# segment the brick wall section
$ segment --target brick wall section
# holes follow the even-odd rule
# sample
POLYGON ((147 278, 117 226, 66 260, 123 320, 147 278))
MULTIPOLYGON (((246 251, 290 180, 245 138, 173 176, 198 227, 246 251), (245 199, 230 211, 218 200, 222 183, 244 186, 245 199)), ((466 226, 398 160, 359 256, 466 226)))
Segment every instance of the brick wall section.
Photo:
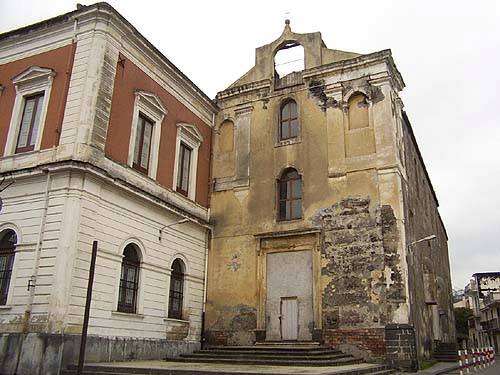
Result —
POLYGON ((206 344, 212 346, 223 346, 228 344, 228 334, 226 331, 212 330, 207 330, 204 335, 206 344))
POLYGON ((188 336, 189 332, 189 322, 175 321, 169 321, 167 324, 166 332, 166 336, 167 340, 182 340, 186 338, 188 336))
POLYGON ((339 347, 352 346, 361 349, 367 353, 372 360, 384 360, 386 355, 385 332, 384 328, 345 328, 341 329, 328 329, 323 331, 324 344, 333 347, 339 347))
POLYGON ((385 327, 385 343, 387 351, 387 361, 390 366, 408 371, 416 371, 418 368, 416 348, 415 332, 413 326, 405 324, 392 324, 385 327))

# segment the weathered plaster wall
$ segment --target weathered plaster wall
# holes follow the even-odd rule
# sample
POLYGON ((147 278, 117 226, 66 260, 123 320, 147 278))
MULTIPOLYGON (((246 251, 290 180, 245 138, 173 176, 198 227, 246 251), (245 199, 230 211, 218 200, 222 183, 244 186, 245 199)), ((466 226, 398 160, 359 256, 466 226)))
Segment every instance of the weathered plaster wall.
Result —
POLYGON ((18 374, 29 373, 26 369, 36 369, 41 374, 56 374, 61 366, 75 361, 82 326, 92 241, 97 240, 99 244, 89 325, 90 343, 87 360, 104 360, 161 358, 167 354, 172 355, 198 348, 200 344, 206 238, 205 229, 190 223, 162 230, 162 240, 158 238, 160 228, 179 219, 177 215, 171 213, 142 197, 114 186, 110 181, 84 170, 71 169, 51 172, 46 199, 47 177, 43 173, 27 178, 17 178, 16 183, 3 192, 4 205, 0 219, 0 230, 8 227, 17 231, 19 242, 16 251, 7 305, 0 310, 0 347, 13 348, 21 357, 13 357, 10 349, 0 351, 0 372, 10 374, 18 361, 18 374), (137 314, 117 313, 118 292, 123 248, 131 240, 141 248, 141 263, 137 314), (167 319, 169 284, 172 261, 179 256, 186 265, 184 293, 183 321, 167 319), (38 234, 42 233, 38 267, 36 267, 38 234), (33 274, 34 287, 29 292, 26 287, 33 274))
MULTIPOLYGON (((267 255, 263 248, 264 238, 281 238, 282 245, 271 245, 272 251, 286 251, 304 246, 299 233, 315 229, 322 240, 309 246, 320 254, 313 272, 313 293, 314 339, 355 348, 370 356, 380 358, 385 355, 384 326, 390 323, 409 323, 403 199, 401 192, 400 156, 397 151, 398 135, 397 123, 393 108, 393 99, 401 88, 398 76, 389 67, 391 60, 386 51, 368 56, 365 64, 355 59, 343 62, 344 70, 334 64, 314 67, 275 82, 272 75, 265 77, 264 60, 259 60, 251 75, 262 77, 260 81, 248 82, 250 75, 243 76, 244 85, 232 88, 218 94, 218 105, 222 108, 216 119, 216 126, 233 122, 235 151, 230 157, 218 155, 218 145, 226 142, 224 131, 215 132, 214 189, 211 199, 211 220, 214 225, 214 238, 209 264, 209 284, 206 328, 208 341, 216 343, 251 343, 256 339, 265 339, 265 312, 266 278, 259 266, 267 255), (287 166, 295 168, 302 177, 302 219, 285 222, 276 220, 276 180, 287 166), (300 134, 296 139, 280 141, 278 137, 278 118, 281 102, 289 98, 295 100, 298 107, 300 134), (243 331, 230 330, 229 325, 240 317, 243 309, 257 312, 256 324, 253 315, 243 331), (356 112, 349 121, 349 98, 358 92, 367 97, 362 104, 363 113, 356 112), (362 124, 349 124, 359 118, 362 124)), ((358 105, 358 101, 351 101, 351 105, 358 105)))
POLYGON ((322 319, 324 334, 328 337, 331 344, 337 345, 341 344, 361 347, 373 357, 383 356, 383 329, 388 324, 394 322, 394 313, 406 300, 405 285, 397 249, 399 236, 392 207, 386 205, 370 208, 370 198, 349 198, 318 212, 313 221, 323 229, 323 242, 321 250, 322 260, 322 319), (371 332, 377 337, 370 341, 360 339, 364 332, 371 332), (360 332, 359 338, 354 334, 360 332))
POLYGON ((426 170, 407 117, 403 113, 402 122, 406 174, 407 178, 404 191, 406 204, 407 236, 409 244, 413 242, 431 235, 435 235, 437 239, 411 245, 408 254, 411 313, 411 320, 416 330, 417 347, 419 352, 419 356, 429 357, 434 347, 435 340, 445 342, 455 342, 455 330, 452 303, 452 289, 446 231, 438 211, 438 202, 426 170))

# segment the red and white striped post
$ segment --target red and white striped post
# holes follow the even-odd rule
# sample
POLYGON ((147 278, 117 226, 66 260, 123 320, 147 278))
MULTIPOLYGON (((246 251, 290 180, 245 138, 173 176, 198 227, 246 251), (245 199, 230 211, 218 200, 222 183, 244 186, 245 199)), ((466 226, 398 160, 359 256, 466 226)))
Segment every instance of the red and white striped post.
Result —
POLYGON ((477 350, 473 348, 471 349, 472 359, 472 367, 474 371, 477 371, 477 350))
POLYGON ((463 375, 464 363, 463 352, 462 350, 458 350, 459 362, 459 367, 460 375, 463 375))

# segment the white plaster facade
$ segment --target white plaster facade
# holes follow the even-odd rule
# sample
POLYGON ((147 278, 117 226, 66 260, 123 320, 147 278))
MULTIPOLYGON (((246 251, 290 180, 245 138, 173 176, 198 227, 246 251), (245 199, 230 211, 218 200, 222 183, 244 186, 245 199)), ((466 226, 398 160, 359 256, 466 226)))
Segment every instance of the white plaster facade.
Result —
MULTIPOLYGON (((58 146, 40 150, 40 140, 34 151, 21 154, 6 152, 0 163, 0 175, 13 184, 2 192, 3 207, 0 213, 0 230, 13 229, 18 239, 6 305, 0 306, 0 345, 10 345, 11 341, 23 348, 19 357, 12 353, 4 352, 2 373, 26 373, 37 367, 40 374, 56 374, 67 363, 74 361, 82 327, 92 242, 99 241, 88 333, 103 340, 106 350, 94 342, 87 349, 89 360, 102 361, 138 357, 148 355, 159 358, 199 347, 205 296, 205 277, 209 235, 209 209, 196 203, 193 195, 189 199, 155 182, 156 170, 147 176, 106 157, 104 150, 105 138, 98 134, 97 120, 109 121, 109 108, 99 108, 97 97, 101 89, 111 90, 119 51, 128 58, 211 128, 215 107, 188 79, 136 32, 133 27, 108 5, 100 3, 68 14, 66 19, 13 37, 0 38, 0 65, 62 47, 74 44, 75 52, 58 146), (117 312, 118 296, 123 250, 128 243, 135 243, 140 250, 139 288, 136 313, 117 312), (167 333, 180 322, 168 318, 169 286, 172 263, 178 257, 185 264, 182 324, 188 327, 187 336, 171 348, 167 333), (148 353, 128 353, 122 348, 111 348, 115 339, 145 340, 155 348, 148 353), (50 353, 37 338, 38 333, 63 336, 62 342, 50 353)), ((158 156, 152 160, 153 167, 157 168, 158 156)), ((161 135, 155 134, 157 144, 161 135)))

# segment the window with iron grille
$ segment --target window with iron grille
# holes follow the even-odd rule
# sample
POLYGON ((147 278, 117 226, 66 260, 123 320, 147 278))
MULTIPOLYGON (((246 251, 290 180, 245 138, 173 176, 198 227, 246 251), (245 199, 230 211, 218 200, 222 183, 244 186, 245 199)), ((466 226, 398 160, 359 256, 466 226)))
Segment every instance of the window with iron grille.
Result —
POLYGON ((283 221, 303 218, 302 217, 302 182, 301 177, 295 169, 291 168, 284 171, 278 182, 278 220, 283 221))
POLYGON ((168 317, 176 319, 182 319, 183 296, 184 282, 184 268, 181 260, 177 259, 172 263, 172 270, 170 283, 169 300, 168 317))
POLYGON ((15 151, 17 153, 25 152, 34 150, 40 124, 41 114, 44 95, 42 92, 38 94, 32 95, 24 98, 24 106, 15 151))
POLYGON ((8 229, 3 231, 0 234, 0 305, 6 305, 11 277, 13 264, 14 260, 15 249, 17 241, 16 233, 12 230, 8 229))
POLYGON ((299 123, 297 109, 297 105, 295 101, 290 99, 282 103, 280 110, 279 141, 295 138, 299 135, 299 123))
POLYGON ((133 167, 134 168, 146 174, 148 174, 150 158, 151 148, 153 129, 153 122, 141 114, 139 114, 137 128, 134 150, 133 167))
POLYGON ((177 191, 186 196, 188 196, 189 184, 191 164, 191 160, 192 148, 188 147, 184 142, 180 142, 180 146, 178 163, 177 182, 177 191))
POLYGON ((132 313, 136 312, 138 292, 140 262, 137 247, 133 244, 128 244, 124 250, 124 257, 122 261, 121 275, 120 280, 118 306, 117 310, 121 312, 132 313))

